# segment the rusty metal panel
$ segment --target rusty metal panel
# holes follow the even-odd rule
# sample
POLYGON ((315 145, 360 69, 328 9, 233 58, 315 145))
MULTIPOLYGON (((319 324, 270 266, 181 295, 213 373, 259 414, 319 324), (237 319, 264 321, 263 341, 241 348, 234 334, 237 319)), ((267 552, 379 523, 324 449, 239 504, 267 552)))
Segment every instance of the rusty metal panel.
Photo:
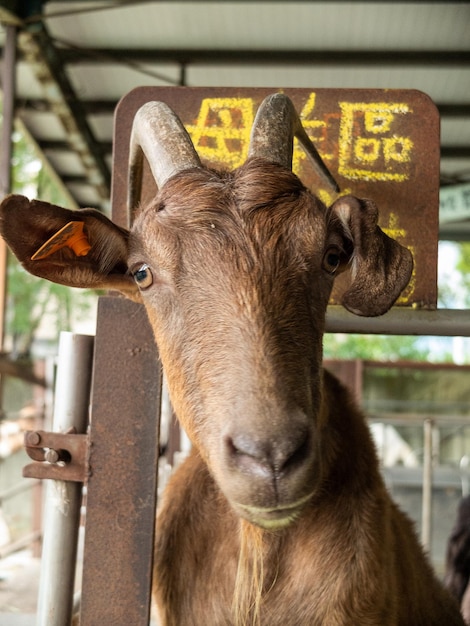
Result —
MULTIPOLYGON (((435 106, 428 96, 416 90, 384 90, 316 89, 282 89, 292 99, 305 127, 340 187, 342 194, 349 193, 374 200, 380 208, 380 225, 389 234, 408 247, 414 255, 415 267, 412 280, 397 304, 422 308, 435 308, 437 299, 437 261, 439 170, 439 116, 435 106)), ((141 105, 150 100, 162 100, 171 106, 180 117, 188 130, 203 162, 217 168, 232 169, 243 163, 247 154, 250 132, 255 113, 263 98, 279 89, 229 88, 143 87, 130 92, 118 105, 115 122, 113 194, 113 216, 120 224, 126 225, 126 208, 128 153, 129 136, 134 114, 141 105)), ((332 194, 316 176, 300 147, 295 147, 293 169, 308 187, 327 204, 335 199, 332 194)), ((143 202, 150 200, 155 195, 155 187, 147 170, 144 175, 143 202)), ((342 275, 332 296, 333 304, 347 285, 347 275, 342 275)))
POLYGON ((99 301, 95 349, 89 460, 90 476, 88 482, 85 545, 82 588, 81 626, 94 626, 108 624, 115 626, 148 626, 149 620, 155 510, 156 506, 158 446, 158 423, 160 411, 161 372, 152 333, 143 307, 119 297, 103 297, 99 301))

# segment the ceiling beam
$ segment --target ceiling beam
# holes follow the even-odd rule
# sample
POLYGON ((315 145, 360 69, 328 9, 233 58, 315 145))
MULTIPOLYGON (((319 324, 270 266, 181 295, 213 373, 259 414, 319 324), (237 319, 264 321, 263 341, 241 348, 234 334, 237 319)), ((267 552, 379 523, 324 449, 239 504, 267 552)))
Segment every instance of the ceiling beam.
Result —
MULTIPOLYGON (((441 147, 441 157, 446 158, 450 158, 465 159, 470 158, 470 146, 460 145, 445 145, 441 147)), ((42 139, 44 140, 37 140, 42 151, 70 151, 71 149, 70 145, 67 141, 42 139)), ((98 149, 101 155, 110 154, 112 151, 112 141, 101 141, 97 143, 98 149)))
POLYGON ((173 49, 97 48, 62 47, 57 49, 63 64, 120 62, 145 63, 164 63, 218 65, 230 64, 245 65, 261 64, 266 65, 301 65, 344 66, 361 65, 374 66, 413 65, 438 67, 461 66, 470 66, 470 51, 466 50, 326 50, 260 49, 173 49))
POLYGON ((441 158, 464 159, 470 159, 470 145, 442 145, 441 148, 441 158))
POLYGON ((67 76, 61 60, 44 24, 37 22, 33 26, 20 30, 18 38, 18 44, 21 54, 31 66, 46 95, 50 109, 59 119, 65 131, 69 148, 78 154, 89 182, 97 191, 104 204, 108 201, 110 192, 110 172, 99 145, 95 138, 86 118, 86 114, 67 76))
MULTIPOLYGON (((75 151, 68 141, 40 139, 36 139, 38 145, 43 152, 75 152, 75 151)), ((100 158, 103 158, 105 154, 110 154, 112 151, 112 141, 101 141, 96 143, 96 148, 100 155, 100 158)))
MULTIPOLYGON (((112 98, 111 99, 81 100, 81 104, 84 112, 88 115, 113 115, 119 100, 112 98)), ((463 102, 459 103, 435 103, 438 109, 441 117, 451 118, 458 117, 470 117, 470 102, 463 102)), ((30 98, 26 99, 19 99, 16 104, 17 110, 28 112, 45 112, 50 111, 50 106, 48 101, 44 99, 30 98)))
MULTIPOLYGON (((80 100, 83 111, 86 115, 113 115, 119 100, 113 97, 112 99, 80 100)), ((51 111, 51 107, 48 100, 41 98, 31 98, 18 98, 16 102, 16 110, 19 112, 37 112, 42 113, 51 111)), ((470 113, 470 104, 469 106, 469 115, 470 113)))
POLYGON ((441 117, 470 117, 470 102, 463 103, 465 102, 458 103, 458 102, 452 103, 437 103, 436 105, 439 111, 441 117))

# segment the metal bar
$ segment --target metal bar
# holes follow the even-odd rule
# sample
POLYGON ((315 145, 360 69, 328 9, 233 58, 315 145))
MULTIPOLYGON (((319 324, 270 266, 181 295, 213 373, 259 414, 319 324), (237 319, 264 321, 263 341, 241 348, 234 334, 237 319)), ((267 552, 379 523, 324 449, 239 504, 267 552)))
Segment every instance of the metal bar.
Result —
POLYGON ((149 621, 157 483, 158 431, 160 407, 161 370, 152 332, 143 306, 118 297, 102 297, 99 301, 96 335, 90 440, 90 460, 91 474, 88 482, 85 542, 80 620, 81 626, 94 626, 98 624, 118 626, 148 626, 149 621))
MULTIPOLYGON (((2 198, 11 192, 11 166, 12 144, 12 135, 14 120, 14 110, 16 86, 16 49, 17 31, 16 26, 9 24, 4 26, 5 30, 5 44, 3 52, 2 88, 3 96, 3 116, 1 134, 0 173, 0 193, 2 198)), ((0 244, 0 350, 3 350, 7 280, 7 246, 2 238, 0 244)))
POLYGON ((424 448, 423 471, 422 498, 422 529, 421 538, 422 544, 426 551, 430 551, 432 538, 432 498, 433 476, 433 434, 434 424, 432 419, 426 419, 424 422, 424 448))
POLYGON ((377 66, 407 65, 436 66, 446 67, 451 66, 467 66, 470 62, 470 52, 466 50, 330 50, 300 50, 262 49, 258 50, 248 49, 222 49, 146 48, 137 49, 133 48, 73 48, 64 46, 57 50, 64 64, 83 63, 102 63, 104 59, 117 59, 123 62, 146 63, 171 62, 183 64, 212 64, 217 65, 226 64, 249 65, 258 64, 271 65, 276 64, 287 65, 350 66, 354 65, 377 66))
POLYGON ((442 145, 440 150, 441 154, 441 158, 447 158, 464 159, 468 159, 470 156, 470 148, 466 145, 442 145))
POLYGON ((11 163, 12 143, 11 139, 12 135, 14 119, 14 109, 16 85, 16 44, 17 30, 15 26, 11 25, 5 25, 5 45, 3 52, 2 88, 3 96, 3 117, 1 137, 1 142, 0 191, 2 197, 9 193, 11 189, 11 163))
MULTIPOLYGON (((118 104, 119 100, 115 98, 104 99, 103 97, 98 99, 82 99, 81 102, 83 109, 87 115, 93 114, 96 115, 113 115, 118 104)), ((436 102, 435 104, 441 117, 466 117, 470 116, 470 102, 448 103, 444 103, 436 102)), ((50 110, 50 102, 42 98, 29 98, 26 100, 18 99, 16 106, 17 110, 30 113, 39 112, 45 112, 50 110)))
POLYGON ((441 224, 439 230, 439 240, 445 240, 454 242, 463 241, 470 241, 470 222, 453 222, 446 224, 441 224))
MULTIPOLYGON (((466 146, 446 145, 442 145, 440 149, 442 158, 453 158, 462 159, 470 157, 470 149, 466 146)), ((69 151, 72 149, 71 145, 67 141, 42 139, 44 140, 38 140, 38 144, 41 149, 46 152, 57 151, 69 151)), ((100 141, 96 140, 96 144, 103 155, 112 153, 112 142, 102 140, 100 141)))
MULTIPOLYGON (((41 139, 37 142, 40 149, 44 152, 50 152, 55 151, 62 152, 68 152, 74 149, 72 145, 68 141, 56 140, 41 140, 41 139)), ((96 145, 97 145, 101 154, 111 154, 113 146, 111 141, 96 141, 96 145)))
POLYGON ((88 447, 89 439, 86 434, 77 434, 75 428, 65 433, 40 431, 26 431, 24 438, 26 452, 33 462, 23 468, 23 476, 32 478, 49 479, 54 479, 67 482, 72 481, 80 483, 86 483, 89 471, 88 462, 88 447))
MULTIPOLYGON (((48 480, 46 487, 46 506, 45 511, 43 551, 38 599, 37 626, 65 626, 70 623, 72 614, 75 567, 82 495, 82 483, 48 480)), ((53 423, 54 432, 63 432, 74 426, 79 433, 84 433, 87 428, 91 381, 93 346, 93 337, 62 332, 60 336, 53 423)))
POLYGON ((335 333, 377 334, 392 335, 449 336, 470 336, 470 310, 445 309, 425 310, 395 307, 383 316, 371 318, 357 316, 347 311, 342 306, 329 306, 327 311, 326 324, 326 332, 335 333))

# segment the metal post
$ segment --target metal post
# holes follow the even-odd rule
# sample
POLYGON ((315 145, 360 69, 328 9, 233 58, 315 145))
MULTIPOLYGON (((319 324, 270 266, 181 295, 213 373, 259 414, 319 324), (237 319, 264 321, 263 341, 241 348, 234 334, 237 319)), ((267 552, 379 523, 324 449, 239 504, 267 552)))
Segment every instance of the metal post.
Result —
POLYGON ((431 551, 432 531, 432 496, 433 474, 433 436, 434 424, 432 419, 429 418, 424 421, 424 445, 422 503, 422 542, 423 546, 427 551, 431 551))
POLYGON ((95 347, 90 438, 90 475, 87 486, 87 503, 80 616, 80 626, 149 626, 158 462, 161 370, 153 335, 144 307, 124 298, 103 297, 99 299, 95 347))
POLYGON ((326 332, 339 333, 373 334, 396 335, 416 335, 455 336, 470 337, 470 313, 468 309, 463 310, 443 309, 432 310, 416 309, 405 307, 394 307, 384 315, 371 318, 354 315, 338 305, 328 306, 326 321, 326 332))
MULTIPOLYGON (((37 626, 65 626, 70 624, 72 612, 74 583, 82 491, 82 483, 48 480, 46 487, 46 497, 43 548, 38 601, 37 626)), ((94 337, 63 332, 60 336, 53 422, 53 431, 64 432, 74 426, 79 434, 86 432, 88 422, 94 337)))
POLYGON ((0 179, 0 192, 2 197, 11 192, 11 165, 12 143, 12 135, 14 120, 14 112, 16 81, 16 42, 17 30, 15 25, 8 24, 4 26, 5 30, 5 44, 3 54, 2 88, 3 94, 3 116, 1 138, 0 179))
MULTIPOLYGON (((3 114, 1 134, 0 157, 0 200, 11 191, 11 170, 12 136, 14 121, 14 113, 16 86, 16 53, 17 27, 11 24, 5 24, 5 41, 3 55, 2 88, 3 94, 3 114)), ((5 329, 5 316, 7 281, 7 247, 5 241, 0 237, 0 351, 3 350, 5 329)), ((0 402, 3 397, 3 387, 4 377, 0 381, 0 402)))

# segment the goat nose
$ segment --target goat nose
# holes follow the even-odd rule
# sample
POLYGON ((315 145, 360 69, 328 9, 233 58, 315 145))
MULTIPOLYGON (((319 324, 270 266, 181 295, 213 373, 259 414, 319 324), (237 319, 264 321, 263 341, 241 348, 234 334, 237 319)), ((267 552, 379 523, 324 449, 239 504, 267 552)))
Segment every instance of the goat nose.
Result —
POLYGON ((277 441, 265 438, 261 438, 244 433, 234 434, 225 438, 226 447, 230 464, 240 472, 252 474, 262 474, 267 477, 278 477, 294 470, 308 457, 310 446, 310 438, 307 430, 301 429, 288 435, 277 441))

